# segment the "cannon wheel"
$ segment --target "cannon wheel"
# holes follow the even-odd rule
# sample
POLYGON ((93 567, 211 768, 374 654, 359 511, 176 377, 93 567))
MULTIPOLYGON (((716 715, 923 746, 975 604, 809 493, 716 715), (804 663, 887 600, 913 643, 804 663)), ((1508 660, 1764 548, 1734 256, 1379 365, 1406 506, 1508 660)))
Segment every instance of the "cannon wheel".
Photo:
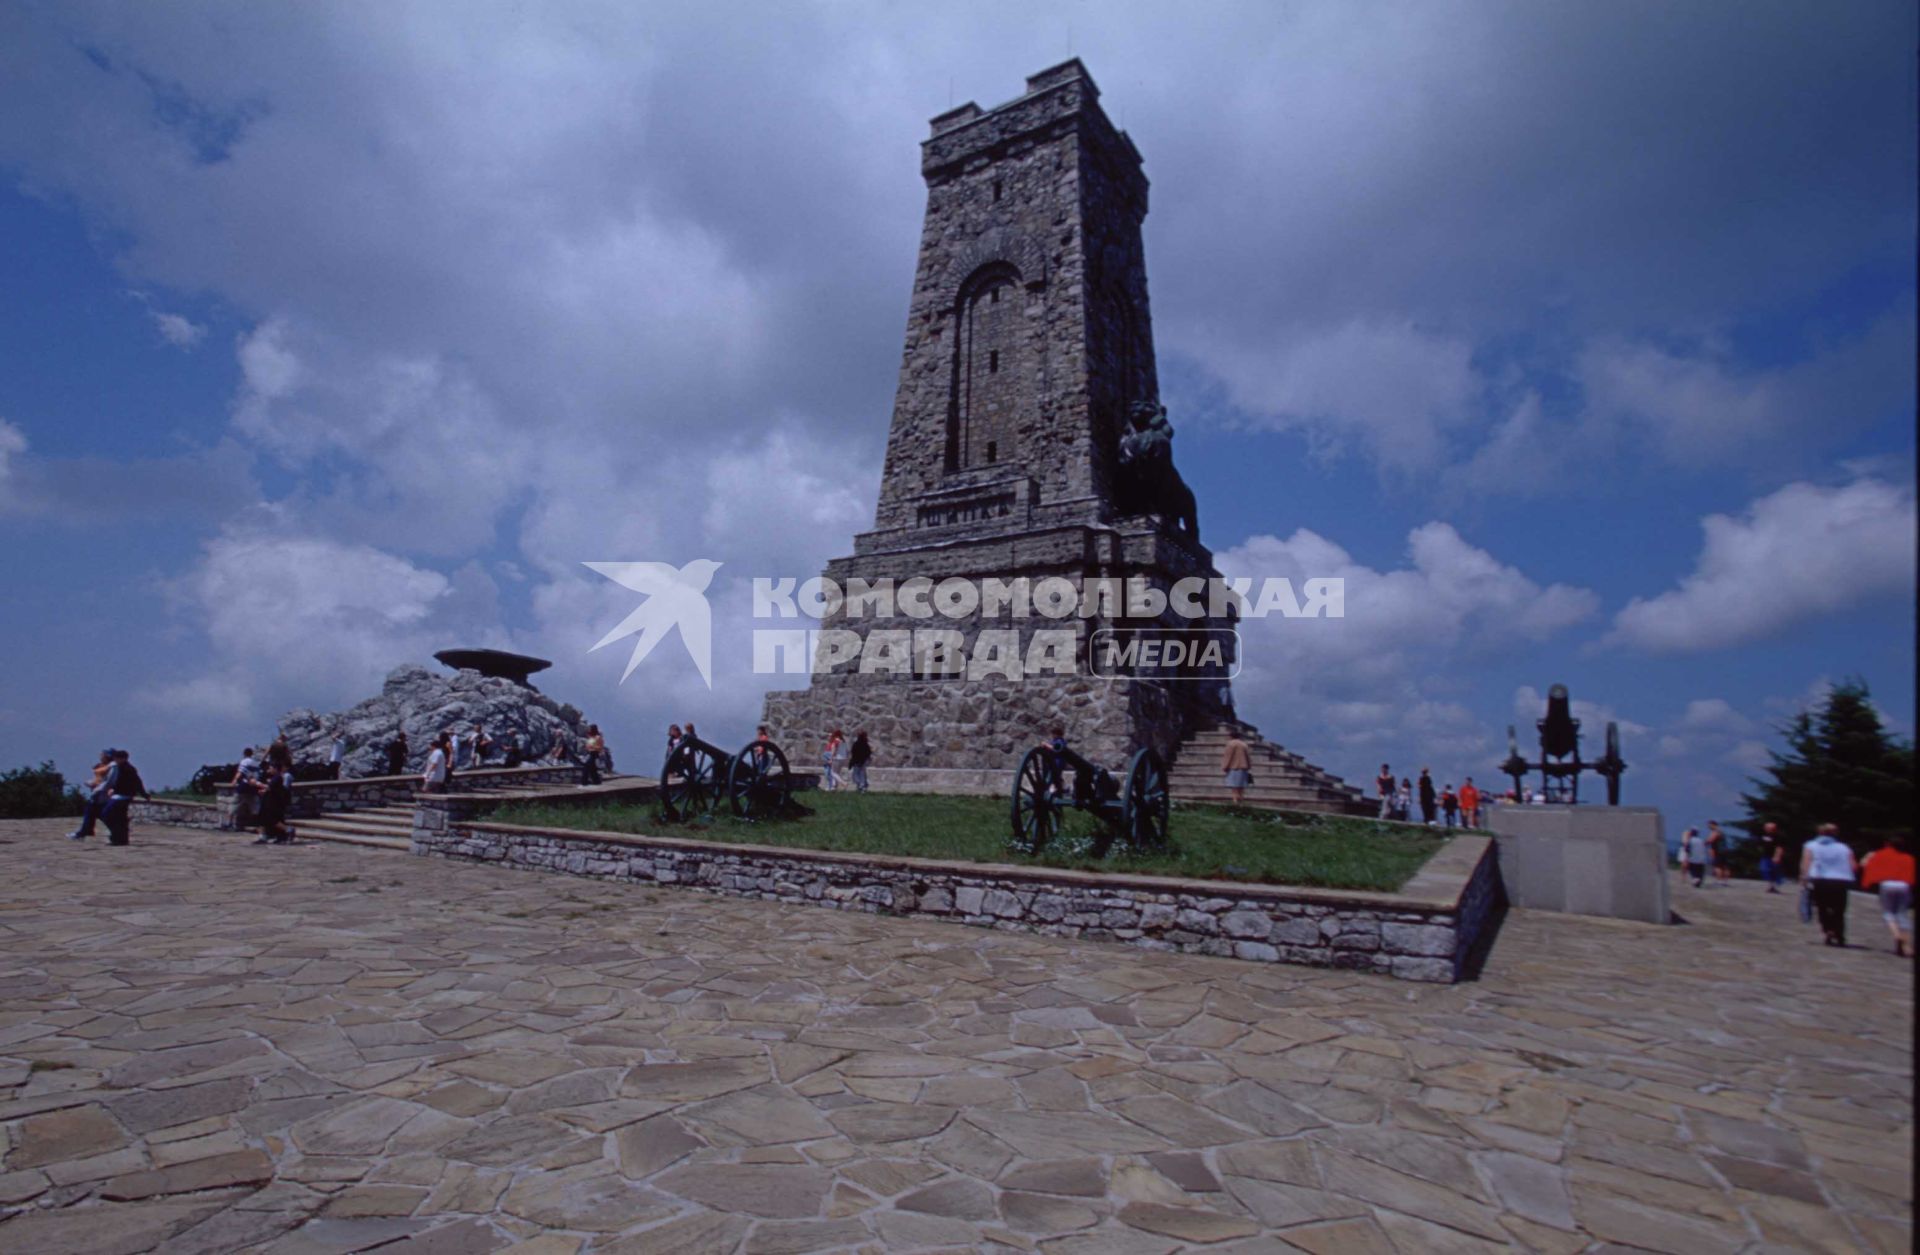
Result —
POLYGON ((791 801, 792 781, 788 761, 783 751, 771 741, 756 741, 750 743, 734 757, 727 784, 727 791, 733 813, 742 818, 754 820, 776 817, 787 809, 791 801))
POLYGON ((1044 748, 1034 747, 1024 756, 1014 778, 1011 801, 1011 849, 1031 855, 1040 853, 1060 828, 1059 806, 1051 789, 1051 753, 1044 748))
POLYGON ((709 812, 717 803, 719 791, 717 777, 719 764, 715 756, 699 745, 689 743, 678 746, 668 757, 662 769, 659 794, 667 817, 671 820, 689 819, 709 812))
POLYGON ((1133 849, 1140 850, 1163 850, 1168 844, 1170 797, 1165 762, 1151 747, 1136 752, 1129 766, 1121 807, 1121 828, 1133 849))

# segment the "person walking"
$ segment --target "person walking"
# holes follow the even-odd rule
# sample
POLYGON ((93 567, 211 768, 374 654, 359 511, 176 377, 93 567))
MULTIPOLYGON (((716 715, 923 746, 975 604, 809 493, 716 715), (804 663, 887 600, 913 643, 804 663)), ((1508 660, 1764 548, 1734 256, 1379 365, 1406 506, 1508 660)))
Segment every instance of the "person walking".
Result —
POLYGON ((1816 836, 1803 847, 1801 863, 1801 880, 1810 886, 1810 895, 1827 945, 1845 948, 1845 919, 1850 893, 1859 871, 1857 858, 1849 846, 1838 839, 1836 824, 1821 824, 1816 836))
POLYGON ((386 747, 386 774, 390 776, 401 776, 406 774, 407 764, 410 754, 406 733, 400 729, 386 747))
POLYGON ((476 768, 483 766, 494 747, 494 742, 487 734, 483 725, 476 723, 471 735, 472 743, 471 761, 476 768))
POLYGON ((867 732, 863 730, 857 730, 849 754, 849 764, 852 781, 857 792, 864 794, 868 789, 868 767, 872 757, 872 751, 867 732))
POLYGON ((1731 872, 1728 860, 1729 842, 1727 836, 1721 829, 1717 820, 1710 820, 1706 839, 1711 856, 1713 877, 1718 882, 1730 882, 1731 872))
MULTIPOLYGON (((1244 804, 1244 795, 1252 780, 1250 748, 1237 729, 1231 729, 1223 750, 1221 768, 1231 801, 1235 806, 1244 804)), ((1383 796, 1383 808, 1390 803, 1391 781, 1389 777, 1387 794, 1383 796)))
POLYGON ((450 739, 445 732, 432 743, 422 776, 422 791, 430 793, 449 793, 451 745, 450 739))
POLYGON ((1409 822, 1412 811, 1414 794, 1411 780, 1403 777, 1393 798, 1393 818, 1401 822, 1409 822))
POLYGON ((113 748, 102 749, 98 762, 92 770, 91 777, 85 793, 87 801, 80 821, 75 830, 67 835, 69 840, 84 840, 94 835, 96 822, 105 806, 109 796, 103 786, 115 760, 113 748))
POLYGON ((1708 852, 1704 841, 1697 829, 1689 827, 1683 834, 1680 849, 1680 857, 1694 888, 1702 889, 1707 869, 1708 852))
POLYGON ((109 845, 126 847, 130 842, 130 804, 136 798, 151 798, 126 749, 115 749, 113 756, 114 761, 101 787, 109 794, 99 819, 107 828, 109 845))
POLYGON ((1778 833, 1778 825, 1772 821, 1763 825, 1761 836, 1762 852, 1759 864, 1759 876, 1768 885, 1766 893, 1778 895, 1785 851, 1778 833))
POLYGON ((1474 785, 1471 777, 1467 777, 1458 793, 1463 826, 1470 829, 1480 828, 1481 795, 1474 785))
POLYGON ((343 727, 337 725, 331 730, 328 763, 328 779, 339 780, 342 776, 345 757, 348 745, 347 738, 343 727))
POLYGON ((1389 764, 1383 763, 1375 780, 1376 794, 1380 802, 1379 819, 1392 819, 1391 809, 1394 797, 1394 777, 1389 764))
POLYGON ((1459 799, 1449 781, 1444 787, 1440 797, 1440 802, 1444 818, 1444 826, 1448 829, 1452 829, 1457 826, 1459 811, 1459 799))
POLYGON ((1436 820, 1437 808, 1437 797, 1434 785, 1430 775, 1430 769, 1423 767, 1420 774, 1418 785, 1418 795, 1423 821, 1427 826, 1433 826, 1436 820))
POLYGON ((1893 937, 1895 954, 1904 957, 1911 956, 1911 918, 1916 862, 1904 837, 1888 836, 1879 849, 1868 855, 1861 868, 1861 888, 1877 891, 1883 919, 1893 937))
POLYGON ((823 786, 826 791, 835 791, 838 787, 838 778, 836 772, 837 761, 844 741, 843 732, 838 728, 833 728, 830 733, 823 749, 823 786))

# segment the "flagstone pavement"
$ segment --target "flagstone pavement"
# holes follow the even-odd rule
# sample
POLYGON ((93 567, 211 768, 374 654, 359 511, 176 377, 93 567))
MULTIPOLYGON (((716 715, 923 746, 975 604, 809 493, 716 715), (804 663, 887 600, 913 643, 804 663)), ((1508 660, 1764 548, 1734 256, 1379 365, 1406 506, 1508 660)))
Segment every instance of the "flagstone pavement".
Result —
POLYGON ((124 850, 62 841, 57 820, 0 824, 0 1252, 234 1251, 601 1252, 1006 1250, 1144 1255, 1177 1250, 1353 1252, 1646 1249, 1679 1252, 1910 1249, 1911 967, 1888 954, 1879 920, 1856 898, 1853 950, 1822 948, 1783 897, 1746 885, 1674 893, 1687 926, 1662 928, 1523 912, 1509 916, 1480 980, 1453 987, 1196 957, 457 864, 332 844, 259 849, 230 836, 146 826, 124 850))

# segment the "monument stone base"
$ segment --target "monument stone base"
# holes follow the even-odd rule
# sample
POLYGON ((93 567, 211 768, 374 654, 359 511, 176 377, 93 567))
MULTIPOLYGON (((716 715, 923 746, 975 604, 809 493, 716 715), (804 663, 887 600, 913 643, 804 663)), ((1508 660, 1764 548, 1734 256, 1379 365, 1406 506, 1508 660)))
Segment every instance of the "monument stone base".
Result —
POLYGON ((1511 906, 1665 924, 1671 921, 1667 856, 1662 816, 1657 808, 1556 805, 1502 805, 1491 810, 1487 826, 1497 837, 1500 873, 1511 906))

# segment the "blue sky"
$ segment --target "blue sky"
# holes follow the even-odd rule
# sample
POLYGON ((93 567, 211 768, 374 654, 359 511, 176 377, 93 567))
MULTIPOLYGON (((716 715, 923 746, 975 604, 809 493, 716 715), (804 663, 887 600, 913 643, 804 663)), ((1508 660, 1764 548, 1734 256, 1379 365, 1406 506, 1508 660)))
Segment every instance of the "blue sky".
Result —
POLYGON ((1912 7, 1592 5, 686 5, 130 6, 22 3, 0 20, 0 517, 11 592, 0 640, 16 663, 0 696, 0 764, 52 758, 76 774, 105 743, 128 743, 161 781, 226 757, 291 707, 339 708, 373 692, 390 667, 460 643, 521 648, 556 660, 542 687, 585 708, 642 761, 669 717, 746 732, 758 709, 740 617, 747 576, 813 572, 870 523, 923 202, 916 150, 929 116, 970 98, 990 107, 1070 51, 1084 58, 1154 181, 1147 254, 1161 376, 1207 536, 1230 571, 1346 575, 1346 621, 1251 629, 1238 702, 1266 734, 1358 780, 1383 761, 1484 780, 1552 682, 1626 727, 1627 799, 1662 805, 1675 825, 1728 814, 1780 721, 1836 677, 1863 676, 1896 729, 1913 728, 1915 86, 1912 7), (618 685, 625 650, 586 651, 631 606, 582 561, 722 559, 713 693, 676 646, 618 685))

